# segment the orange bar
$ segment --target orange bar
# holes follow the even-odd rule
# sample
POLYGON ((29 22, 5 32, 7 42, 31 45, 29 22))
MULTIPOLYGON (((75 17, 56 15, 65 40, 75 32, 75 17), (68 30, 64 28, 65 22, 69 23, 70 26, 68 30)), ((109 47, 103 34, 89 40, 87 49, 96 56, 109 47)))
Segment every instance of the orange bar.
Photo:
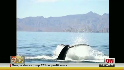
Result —
POLYGON ((0 70, 124 70, 124 67, 0 67, 0 70))

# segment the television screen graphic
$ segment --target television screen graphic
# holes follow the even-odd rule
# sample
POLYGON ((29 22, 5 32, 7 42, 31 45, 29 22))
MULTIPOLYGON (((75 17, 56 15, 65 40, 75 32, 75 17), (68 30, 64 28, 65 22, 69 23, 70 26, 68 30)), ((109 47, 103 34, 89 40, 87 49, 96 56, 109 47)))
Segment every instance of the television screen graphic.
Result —
MULTIPOLYGON (((25 56, 25 63, 104 63, 104 59, 109 57, 109 0, 27 0, 17 0, 17 55, 20 55, 25 56)), ((12 63, 13 62, 18 62, 14 60, 14 59, 16 59, 13 57, 12 63)), ((112 60, 108 60, 105 62, 112 62, 112 60)))

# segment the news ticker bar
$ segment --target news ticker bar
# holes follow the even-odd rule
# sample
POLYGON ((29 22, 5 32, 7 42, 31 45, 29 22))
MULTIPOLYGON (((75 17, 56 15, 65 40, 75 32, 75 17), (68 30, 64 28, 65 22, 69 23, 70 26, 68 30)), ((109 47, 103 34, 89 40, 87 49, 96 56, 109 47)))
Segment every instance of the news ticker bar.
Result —
POLYGON ((124 67, 124 63, 119 63, 111 64, 101 63, 103 64, 97 63, 53 63, 55 64, 51 63, 22 63, 24 64, 20 63, 13 63, 15 64, 7 63, 0 63, 0 67, 99 67, 101 66, 99 65, 104 65, 100 67, 104 67, 112 67, 108 65, 114 65, 114 67, 124 67), (108 66, 106 66, 106 65, 107 65, 108 66))

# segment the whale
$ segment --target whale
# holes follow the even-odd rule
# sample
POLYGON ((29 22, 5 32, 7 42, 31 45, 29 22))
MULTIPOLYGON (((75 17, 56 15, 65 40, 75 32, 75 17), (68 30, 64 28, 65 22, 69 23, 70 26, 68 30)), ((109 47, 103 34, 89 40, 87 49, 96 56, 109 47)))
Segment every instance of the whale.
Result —
POLYGON ((69 49, 69 45, 65 45, 63 49, 61 51, 57 59, 58 60, 65 60, 66 55, 69 49))
POLYGON ((66 56, 68 52, 68 50, 70 50, 72 48, 80 46, 90 46, 86 44, 81 44, 71 45, 73 46, 61 44, 62 47, 63 45, 63 48, 59 54, 58 58, 56 59, 59 60, 65 60, 66 56))

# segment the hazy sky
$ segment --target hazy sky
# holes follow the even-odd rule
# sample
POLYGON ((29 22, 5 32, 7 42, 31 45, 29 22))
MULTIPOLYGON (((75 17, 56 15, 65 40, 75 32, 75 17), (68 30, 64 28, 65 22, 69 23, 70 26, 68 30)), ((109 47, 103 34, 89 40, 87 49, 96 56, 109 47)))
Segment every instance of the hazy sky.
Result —
POLYGON ((47 17, 56 17, 70 15, 79 14, 83 14, 87 13, 91 11, 97 13, 101 15, 105 13, 109 13, 109 0, 17 0, 17 18, 32 17, 40 16, 47 17))

